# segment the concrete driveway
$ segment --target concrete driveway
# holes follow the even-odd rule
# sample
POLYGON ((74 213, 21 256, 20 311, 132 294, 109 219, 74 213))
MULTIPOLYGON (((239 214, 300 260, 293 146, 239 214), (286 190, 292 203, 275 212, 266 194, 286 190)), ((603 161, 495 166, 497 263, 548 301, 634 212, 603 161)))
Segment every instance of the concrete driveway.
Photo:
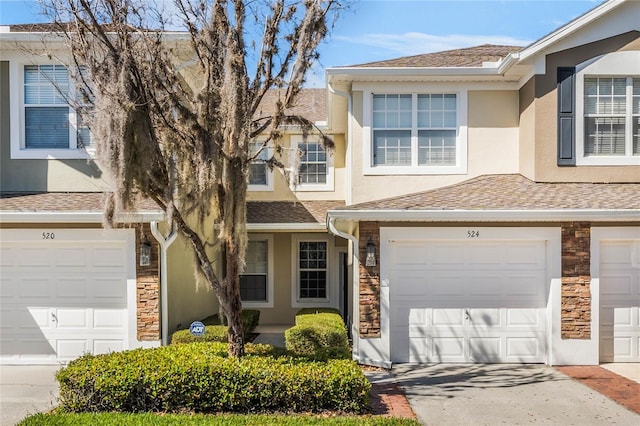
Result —
POLYGON ((400 364, 393 367, 392 371, 396 381, 403 389, 419 421, 425 425, 512 425, 535 424, 560 425, 640 425, 640 415, 634 413, 550 367, 541 365, 528 365, 482 364, 476 365, 444 364, 421 366, 400 364))
POLYGON ((14 425, 28 415, 51 410, 57 405, 58 391, 58 386, 53 374, 61 367, 57 366, 0 366, 0 425, 5 426, 14 425))

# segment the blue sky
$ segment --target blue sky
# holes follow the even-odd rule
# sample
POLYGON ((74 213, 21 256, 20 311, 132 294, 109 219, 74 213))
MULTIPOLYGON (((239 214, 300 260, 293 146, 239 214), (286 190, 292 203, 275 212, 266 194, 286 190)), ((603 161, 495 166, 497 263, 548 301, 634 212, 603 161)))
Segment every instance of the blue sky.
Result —
MULTIPOLYGON (((313 86, 323 85, 325 67, 349 65, 489 43, 494 44, 527 45, 599 4, 601 0, 504 0, 500 1, 472 0, 356 0, 351 9, 343 12, 332 33, 321 48, 320 64, 314 69, 314 75, 309 75, 309 83, 313 86)), ((41 22, 43 18, 37 14, 38 6, 34 0, 0 0, 0 25, 19 23, 41 22)))

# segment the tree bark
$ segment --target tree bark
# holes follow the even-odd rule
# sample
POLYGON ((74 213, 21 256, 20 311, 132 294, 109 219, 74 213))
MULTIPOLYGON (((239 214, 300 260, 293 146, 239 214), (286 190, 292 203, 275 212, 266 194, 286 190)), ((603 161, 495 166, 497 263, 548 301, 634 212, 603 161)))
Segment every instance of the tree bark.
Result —
POLYGON ((242 319, 242 308, 239 290, 239 276, 240 272, 239 263, 239 255, 237 252, 237 247, 231 247, 228 243, 226 253, 227 268, 226 271, 226 280, 223 308, 228 321, 228 352, 231 357, 242 357, 244 354, 244 339, 242 319))

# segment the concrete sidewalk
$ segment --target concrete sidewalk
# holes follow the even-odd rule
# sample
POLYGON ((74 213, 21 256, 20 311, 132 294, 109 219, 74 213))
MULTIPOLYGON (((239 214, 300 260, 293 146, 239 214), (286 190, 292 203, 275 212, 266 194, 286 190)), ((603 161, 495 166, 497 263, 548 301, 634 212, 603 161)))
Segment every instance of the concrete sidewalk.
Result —
POLYGON ((57 405, 58 393, 58 385, 54 378, 55 372, 59 370, 60 366, 0 366, 0 426, 12 426, 27 416, 35 413, 49 411, 57 405))

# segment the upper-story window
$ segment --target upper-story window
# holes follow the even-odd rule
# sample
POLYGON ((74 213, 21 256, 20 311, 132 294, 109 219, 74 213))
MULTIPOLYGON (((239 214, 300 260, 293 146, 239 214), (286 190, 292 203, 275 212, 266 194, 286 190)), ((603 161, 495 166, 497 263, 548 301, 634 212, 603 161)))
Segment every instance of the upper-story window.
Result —
POLYGON ((320 142, 312 136, 304 138, 300 135, 291 135, 291 142, 293 150, 292 155, 298 155, 298 161, 292 163, 297 165, 297 181, 291 188, 296 191, 334 191, 334 174, 333 155, 325 150, 320 142))
POLYGON ((592 59, 576 67, 576 165, 640 165, 640 51, 623 51, 610 53, 592 59))
POLYGON ((405 92, 385 93, 374 91, 364 93, 364 123, 363 128, 364 174, 373 175, 398 174, 453 174, 466 172, 466 90, 454 90, 450 87, 434 86, 436 90, 425 92, 405 92))
POLYGON ((427 166, 456 165, 456 94, 373 94, 373 165, 378 166, 427 166))
POLYGON ((640 78, 624 77, 585 77, 584 82, 584 156, 631 156, 640 154, 640 78))
POLYGON ((269 148, 262 149, 263 142, 259 141, 250 142, 250 152, 253 154, 257 153, 261 148, 262 150, 256 158, 249 166, 249 182, 248 191, 273 191, 273 172, 268 166, 267 161, 271 152, 269 148))
POLYGON ((92 148, 91 135, 86 122, 90 109, 86 103, 81 100, 80 91, 73 82, 66 67, 58 64, 30 64, 16 66, 20 73, 12 73, 11 78, 16 80, 13 87, 19 87, 20 93, 11 99, 19 100, 18 113, 19 120, 12 124, 12 158, 85 158, 87 150, 92 148), (85 111, 84 117, 79 113, 80 109, 85 111))

